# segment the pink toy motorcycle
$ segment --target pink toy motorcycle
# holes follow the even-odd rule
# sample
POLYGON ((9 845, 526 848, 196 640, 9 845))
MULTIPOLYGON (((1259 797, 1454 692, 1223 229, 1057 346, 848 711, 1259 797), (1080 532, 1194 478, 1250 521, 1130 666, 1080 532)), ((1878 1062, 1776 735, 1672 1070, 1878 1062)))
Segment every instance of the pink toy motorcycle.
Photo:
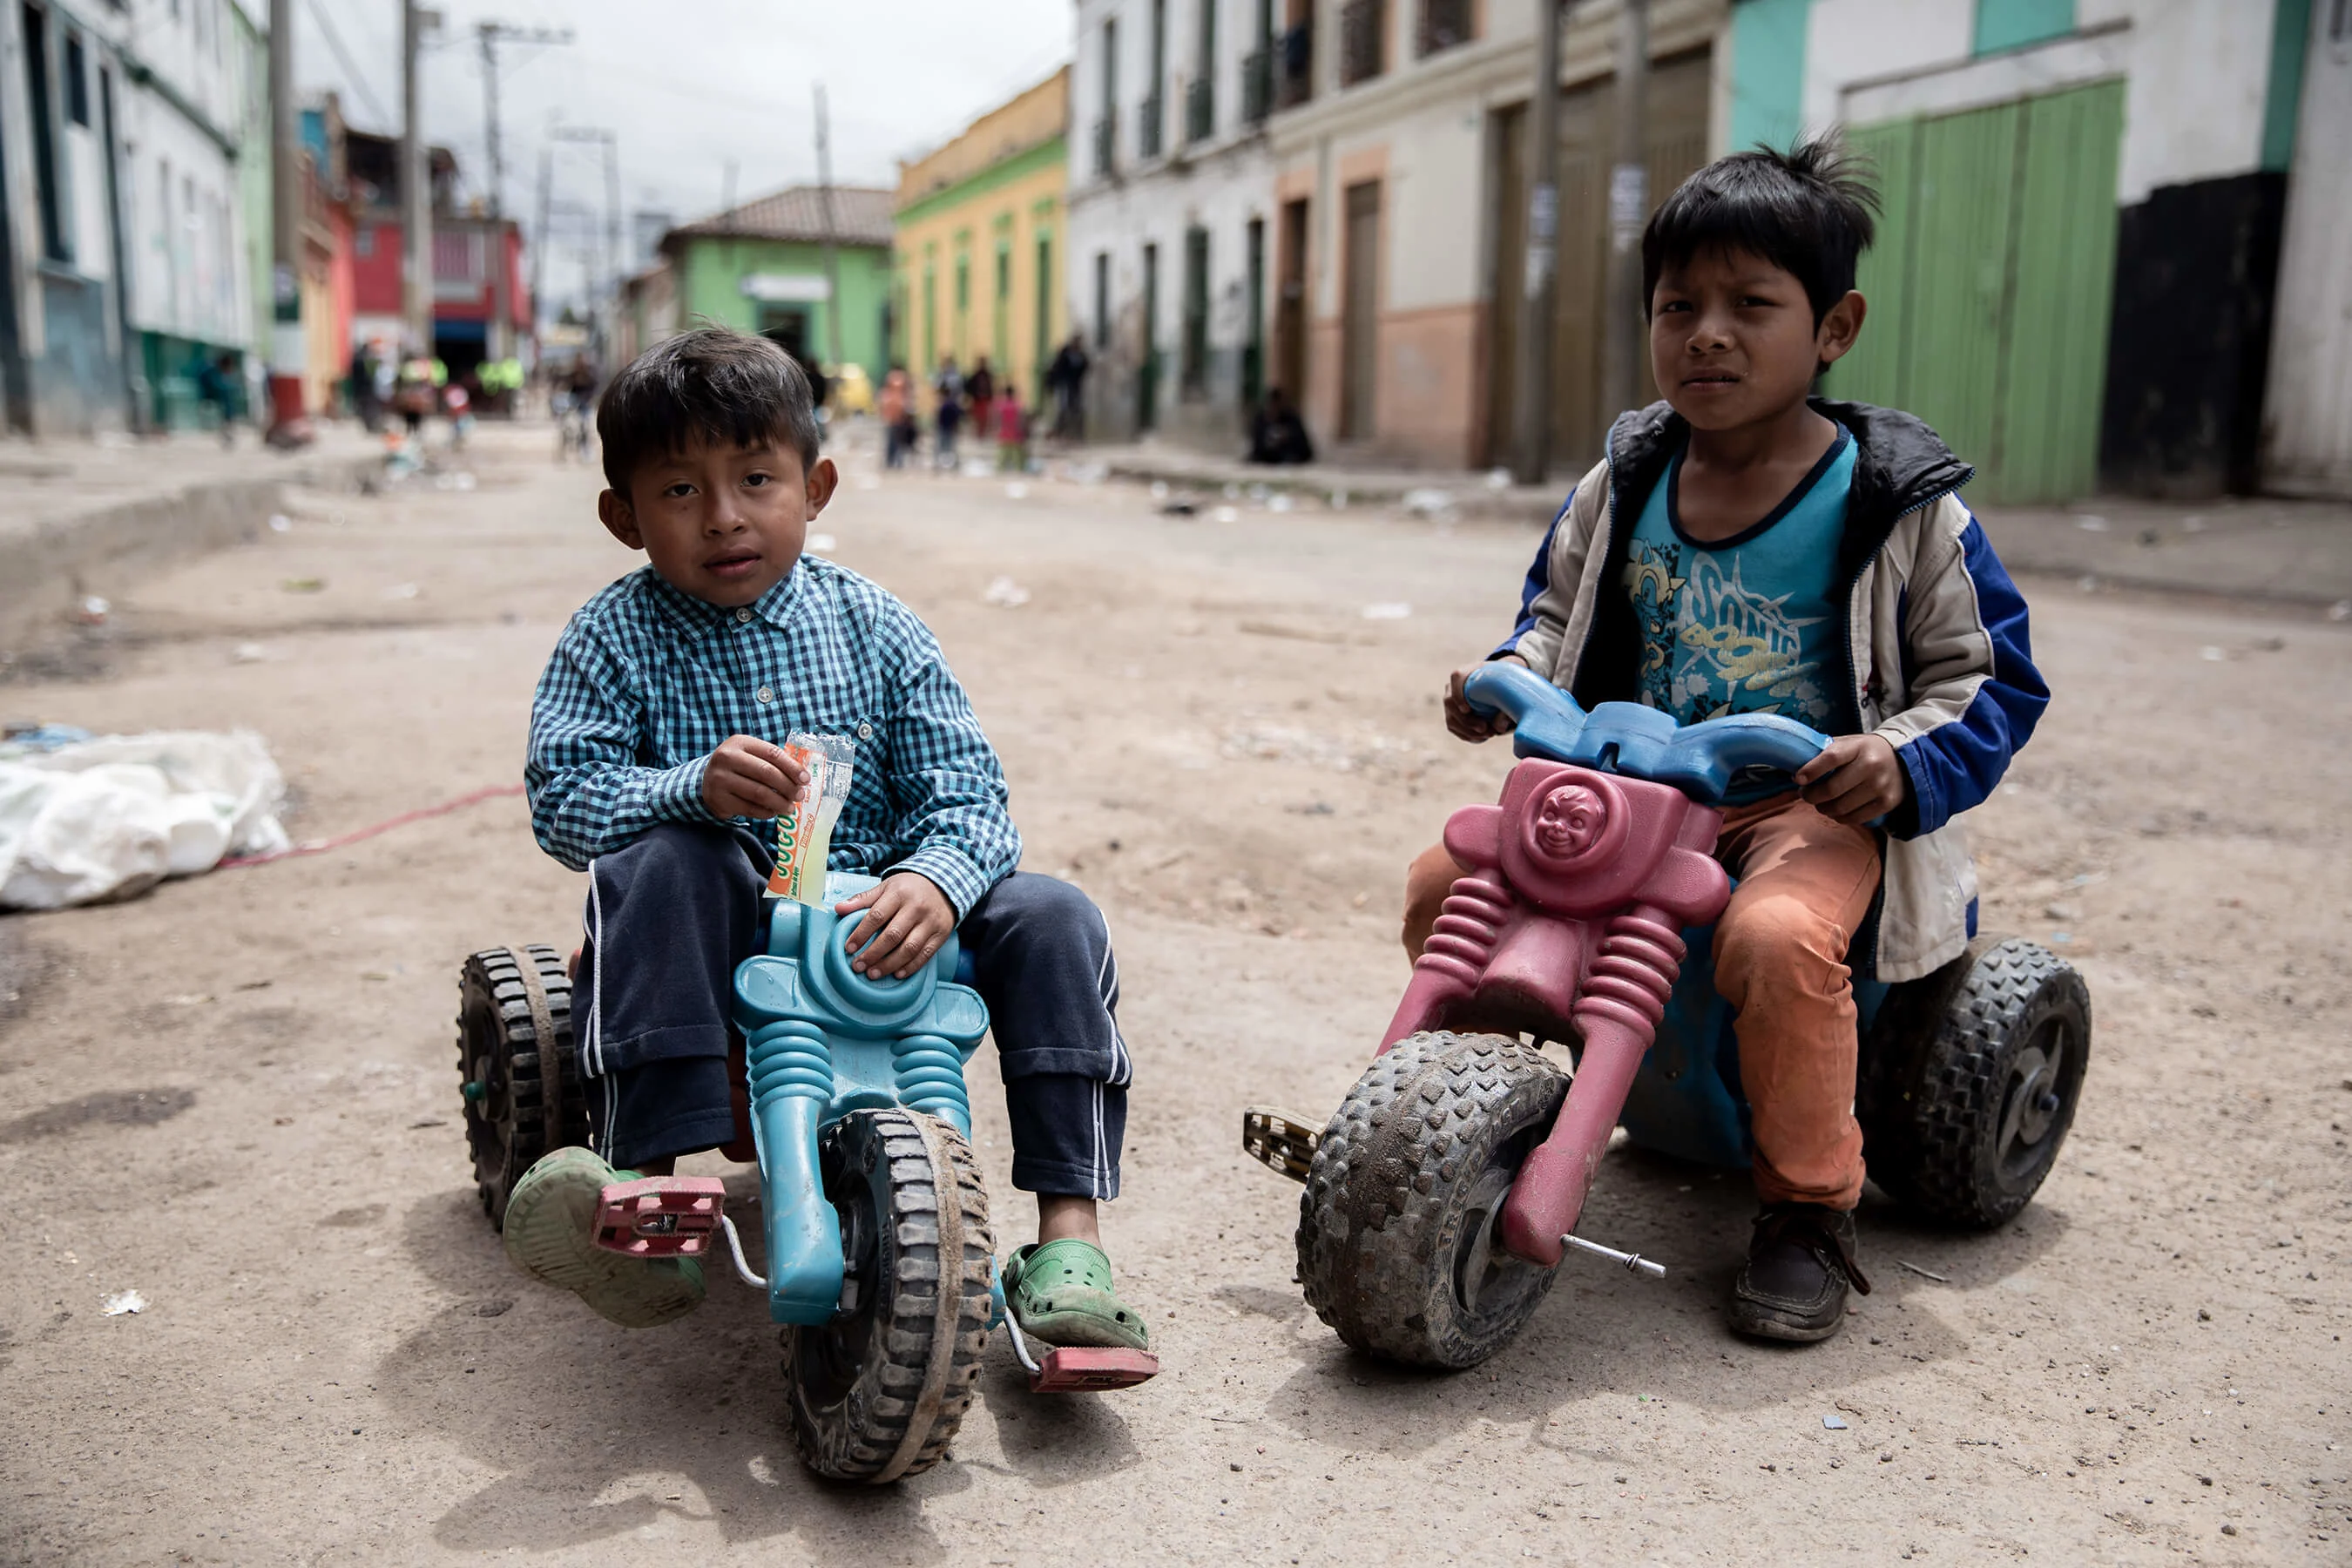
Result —
MULTIPOLYGON (((1608 702, 1585 714, 1569 695, 1520 667, 1489 663, 1466 683, 1473 705, 1512 714, 1518 757, 1497 805, 1456 811, 1444 835, 1448 851, 1469 870, 1454 885, 1373 1062, 1321 1131, 1276 1110, 1244 1114, 1244 1150, 1306 1185, 1297 1238, 1299 1279, 1317 1313, 1357 1349, 1409 1364, 1466 1368, 1503 1349, 1538 1307, 1570 1248, 1656 1278, 1662 1265, 1576 1235, 1585 1199, 1616 1128, 1638 1144, 1691 1161, 1745 1167, 1752 1154, 1729 1009, 1714 992, 1710 928, 1727 902, 1731 882, 1712 855, 1727 802, 1780 790, 1827 739, 1785 718, 1747 714, 1679 728, 1661 711, 1608 702), (1567 1046, 1572 1077, 1542 1049, 1550 1041, 1567 1046)), ((1877 1184, 1925 1215, 1960 1226, 1991 1227, 2024 1207, 2053 1163, 2078 1101, 2090 1038, 2089 997, 2076 971, 2034 943, 1981 936, 1958 960, 1927 978, 1893 986, 1855 976, 1864 1043, 1856 1106, 1877 1184)))

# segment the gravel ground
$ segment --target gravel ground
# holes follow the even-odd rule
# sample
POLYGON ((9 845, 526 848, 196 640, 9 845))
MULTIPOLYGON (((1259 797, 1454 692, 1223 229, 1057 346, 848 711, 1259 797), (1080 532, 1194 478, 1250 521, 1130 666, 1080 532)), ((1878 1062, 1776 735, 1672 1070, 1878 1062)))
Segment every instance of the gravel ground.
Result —
MULTIPOLYGON (((1990 926, 2052 942, 2087 974, 2097 1015, 2092 1073, 2073 1139, 2035 1205, 1993 1236, 1939 1234, 1867 1196, 1862 1254, 1877 1287, 1834 1342, 1788 1352, 1732 1340, 1719 1314, 1753 1207, 1742 1179, 1629 1152, 1610 1159, 1584 1230, 1669 1263, 1661 1284, 1576 1262, 1514 1347, 1470 1374, 1413 1375, 1352 1356, 1306 1310, 1290 1274, 1297 1190, 1240 1156, 1236 1122, 1251 1101, 1327 1113, 1367 1060, 1406 973, 1393 933, 1402 866, 1457 805, 1492 797, 1508 758, 1446 740, 1436 704, 1442 672, 1492 640, 1534 542, 1526 529, 1307 507, 1163 517, 1139 487, 877 476, 861 454, 826 520, 838 559, 898 590, 936 627, 1005 757, 1032 868, 1076 879, 1104 905, 1119 943, 1137 1072, 1123 1197, 1106 1224, 1128 1297, 1149 1310, 1166 1373, 1125 1395, 1029 1396, 1001 1336, 951 1462, 894 1490, 846 1492, 805 1478, 780 1426, 773 1335, 754 1296, 726 1279, 684 1324, 632 1335, 511 1273, 473 1197, 452 1074, 454 978, 464 953, 501 942, 573 941, 583 883, 536 851, 519 800, 497 799, 332 853, 168 885, 126 904, 0 920, 0 1244, 16 1261, 0 1290, 0 1556, 13 1562, 435 1563, 501 1553, 575 1562, 942 1563, 1848 1560, 2324 1563, 2351 1560, 2347 973, 2345 737, 2352 729, 2352 632, 2313 611, 2028 586, 2058 705, 1975 829, 1990 926), (1028 592, 1016 608, 983 602, 998 575, 1028 592), (101 1301, 132 1288, 147 1309, 108 1318, 101 1301)), ((569 610, 629 563, 593 522, 589 476, 549 468, 537 433, 497 434, 471 458, 477 487, 299 500, 293 529, 150 580, 62 682, 0 686, 0 709, 100 729, 254 727, 292 784, 297 837, 329 837, 516 776, 530 687, 569 610)), ((1031 1235, 984 1050, 977 1135, 1004 1247, 1031 1235)))

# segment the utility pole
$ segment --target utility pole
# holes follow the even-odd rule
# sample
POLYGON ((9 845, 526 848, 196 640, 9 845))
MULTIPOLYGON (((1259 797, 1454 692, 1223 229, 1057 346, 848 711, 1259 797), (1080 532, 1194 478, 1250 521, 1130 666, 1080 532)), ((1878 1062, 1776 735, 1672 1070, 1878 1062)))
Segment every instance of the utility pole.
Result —
POLYGON ((814 88, 817 161, 824 235, 824 257, 827 279, 828 337, 836 374, 847 359, 843 336, 837 258, 837 227, 830 168, 827 102, 824 87, 820 83, 814 88))
POLYGON ((404 118, 399 179, 404 210, 403 302, 404 353, 431 355, 433 338, 432 214, 428 148, 422 123, 420 57, 425 33, 438 23, 438 14, 423 8, 415 0, 403 0, 404 118))
POLYGON ((604 153, 606 192, 602 291, 605 297, 602 310, 596 312, 600 326, 599 357, 609 371, 610 335, 613 315, 617 307, 622 254, 620 247, 620 191, 616 132, 607 128, 559 125, 551 127, 549 133, 551 140, 601 143, 604 153))
POLYGON ((482 21, 476 26, 484 90, 485 136, 489 178, 488 209, 492 226, 493 306, 486 341, 486 356, 492 361, 506 359, 512 353, 508 335, 512 308, 503 217, 503 162, 498 89, 498 47, 500 43, 568 45, 574 39, 571 30, 519 27, 494 21, 482 21))
POLYGON ((1643 142, 1647 68, 1647 0, 1622 0, 1616 37, 1614 163, 1610 184, 1611 248, 1605 289, 1605 390, 1609 405, 1619 410, 1635 408, 1641 401, 1641 366, 1645 345, 1639 242, 1650 207, 1643 142))
POLYGON ((1514 479, 1523 485, 1540 485, 1548 476, 1552 417, 1553 345, 1555 337, 1558 215, 1557 168, 1561 32, 1565 17, 1561 0, 1536 0, 1537 73, 1527 133, 1532 144, 1517 368, 1514 479))
POLYGON ((530 289, 532 315, 531 321, 534 363, 538 357, 537 315, 542 301, 545 256, 551 244, 550 232, 553 146, 551 140, 541 146, 537 194, 536 220, 531 241, 531 270, 530 289))
POLYGON ((268 83, 272 130, 271 169, 273 208, 272 320, 269 344, 271 413, 269 437, 274 445, 304 445, 310 438, 303 396, 303 373, 308 360, 300 301, 301 223, 305 204, 293 88, 293 0, 271 0, 268 43, 268 83))

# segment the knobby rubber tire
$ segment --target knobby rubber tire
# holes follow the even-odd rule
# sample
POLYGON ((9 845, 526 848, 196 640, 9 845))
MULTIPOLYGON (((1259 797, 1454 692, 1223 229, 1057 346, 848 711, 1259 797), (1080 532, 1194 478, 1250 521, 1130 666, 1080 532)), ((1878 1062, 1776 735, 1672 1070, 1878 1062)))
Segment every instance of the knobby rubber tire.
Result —
POLYGON ((457 1044, 460 1083, 481 1083, 484 1092, 464 1103, 465 1128, 479 1199, 493 1226, 501 1228, 511 1189, 531 1164, 554 1148, 589 1142, 588 1119, 579 1080, 571 1017, 572 986, 562 958, 551 947, 534 944, 522 949, 493 948, 469 955, 461 967, 457 1044), (542 1042, 530 984, 536 980, 551 1038, 542 1042))
POLYGON ((1494 1215, 1519 1163, 1549 1130, 1566 1091, 1566 1079, 1540 1052, 1507 1037, 1428 1032, 1411 1037, 1372 1062, 1322 1132, 1302 1196, 1297 1240, 1298 1272, 1308 1304, 1347 1343, 1362 1352, 1409 1365, 1456 1369, 1476 1365, 1507 1346, 1547 1295, 1556 1273, 1509 1256, 1492 1238, 1494 1215))
POLYGON ((992 1243, 983 1182, 968 1142, 949 1124, 901 1108, 853 1113, 826 1130, 819 1144, 826 1197, 842 1212, 845 1252, 856 1294, 855 1305, 821 1327, 787 1327, 781 1335, 790 1426, 796 1448, 808 1469, 835 1481, 882 1482, 921 1473, 944 1458, 975 1394, 991 1315, 992 1243), (941 1204, 952 1205, 949 1230, 961 1221, 961 1257, 941 1259, 941 1204), (943 1271, 950 1299, 940 1294, 943 1271))
POLYGON ((2026 1207, 2053 1165, 2079 1102, 2091 1038, 2091 1005, 2085 984, 2074 967, 2033 942, 1983 935, 1955 963, 1890 994, 1867 1044, 1857 1106, 1869 1173, 1888 1194, 1926 1217, 1962 1228, 1988 1229, 2004 1223, 2026 1207), (2059 1041, 2057 1069, 2035 1092, 2057 1095, 2042 1136, 2012 1151, 2003 1136, 2021 1087, 2016 1070, 2031 1050, 2043 1050, 2059 1041))

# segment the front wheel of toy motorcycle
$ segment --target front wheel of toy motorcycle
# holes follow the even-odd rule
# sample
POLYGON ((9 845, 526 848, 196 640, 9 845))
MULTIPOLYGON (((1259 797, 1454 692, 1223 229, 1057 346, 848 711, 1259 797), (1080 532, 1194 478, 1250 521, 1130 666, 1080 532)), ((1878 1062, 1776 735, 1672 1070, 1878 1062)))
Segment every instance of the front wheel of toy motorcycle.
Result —
POLYGON ((992 1243, 984 1187, 969 1144, 950 1125, 919 1113, 897 1109, 852 1113, 826 1131, 819 1143, 824 1193, 840 1215, 847 1274, 842 1310, 824 1326, 786 1328, 781 1340, 793 1438, 805 1466, 821 1476, 842 1481, 886 1483, 928 1469, 944 1457, 974 1395, 991 1314, 992 1243))
POLYGON ((2027 1205, 2053 1165, 2079 1104, 2091 1037, 2091 1003, 2080 973, 2054 954, 2026 939, 1985 937, 1975 940, 1963 956, 1931 976, 1896 988, 1873 1030, 1857 1107, 1870 1175, 1891 1195, 1924 1215, 1949 1225, 1981 1230, 2004 1223, 2027 1205))
POLYGON ((1564 1076, 1536 1049, 1506 1037, 1433 1032, 1412 1036, 1376 1060, 1358 1081, 1318 1140, 1302 1200, 1297 1240, 1299 1274, 1309 1306, 1353 1348, 1405 1364, 1457 1369, 1476 1365, 1502 1350, 1523 1326, 1551 1287, 1554 1273, 1509 1255, 1496 1237, 1496 1219, 1518 1166, 1552 1125, 1567 1089, 1564 1076))

